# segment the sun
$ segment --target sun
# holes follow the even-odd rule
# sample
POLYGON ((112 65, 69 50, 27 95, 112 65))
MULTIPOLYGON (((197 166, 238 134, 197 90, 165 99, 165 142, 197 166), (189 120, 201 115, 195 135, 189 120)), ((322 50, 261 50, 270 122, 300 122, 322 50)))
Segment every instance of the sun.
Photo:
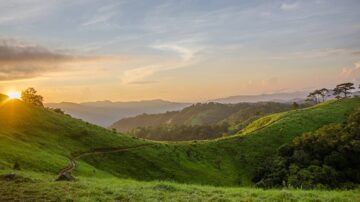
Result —
POLYGON ((6 94, 9 98, 10 99, 21 99, 21 93, 17 91, 10 91, 6 94))

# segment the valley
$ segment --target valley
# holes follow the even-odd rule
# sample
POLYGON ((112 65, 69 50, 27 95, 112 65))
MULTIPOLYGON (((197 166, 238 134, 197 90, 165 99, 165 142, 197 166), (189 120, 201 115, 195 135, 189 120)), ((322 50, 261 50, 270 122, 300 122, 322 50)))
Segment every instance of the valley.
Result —
POLYGON ((144 144, 153 144, 148 147, 144 147, 122 153, 108 153, 85 156, 77 160, 77 166, 73 172, 74 178, 109 178, 134 179, 142 181, 162 180, 194 184, 205 184, 215 186, 253 186, 252 178, 260 162, 264 159, 277 153, 277 148, 305 132, 314 131, 326 124, 343 122, 354 110, 360 107, 360 102, 359 98, 329 101, 312 107, 284 112, 266 116, 255 121, 233 136, 212 140, 177 142, 162 142, 145 140, 119 133, 84 122, 50 110, 29 105, 17 100, 6 101, 6 97, 2 102, 0 113, 0 140, 2 144, 0 151, 0 165, 3 170, 11 169, 16 163, 22 173, 31 172, 42 172, 47 173, 55 179, 58 172, 68 164, 68 159, 89 150, 94 151, 104 148, 124 148, 144 144))

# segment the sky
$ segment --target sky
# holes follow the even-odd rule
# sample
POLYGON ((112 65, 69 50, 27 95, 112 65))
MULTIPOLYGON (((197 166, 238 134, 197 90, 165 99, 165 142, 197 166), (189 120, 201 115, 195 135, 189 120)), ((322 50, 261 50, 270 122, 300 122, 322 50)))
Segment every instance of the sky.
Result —
POLYGON ((331 88, 341 82, 348 82, 360 83, 360 0, 252 0, 101 0, 0 0, 0 92, 15 90, 19 91, 29 87, 34 87, 44 96, 46 102, 58 102, 63 101, 80 102, 102 100, 124 101, 135 100, 161 99, 187 102, 204 101, 216 98, 238 95, 301 91, 324 87, 331 88))

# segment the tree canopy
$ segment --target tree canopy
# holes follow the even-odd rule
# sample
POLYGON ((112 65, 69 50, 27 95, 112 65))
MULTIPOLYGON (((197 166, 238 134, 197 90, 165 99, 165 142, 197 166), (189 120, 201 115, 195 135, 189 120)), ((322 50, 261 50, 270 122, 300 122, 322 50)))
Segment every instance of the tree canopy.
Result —
POLYGON ((260 166, 253 180, 257 186, 267 188, 287 186, 292 187, 309 189, 312 188, 353 188, 360 183, 360 110, 350 116, 346 124, 332 124, 325 126, 317 131, 312 133, 306 133, 301 136, 294 139, 291 144, 286 144, 278 149, 278 155, 274 158, 265 160, 263 166, 260 166))
POLYGON ((36 106, 40 106, 43 107, 43 98, 42 96, 37 94, 37 92, 34 88, 30 87, 23 91, 22 91, 21 95, 21 99, 26 103, 32 104, 36 106))
POLYGON ((343 83, 336 86, 333 91, 335 92, 333 94, 339 98, 347 98, 350 94, 351 96, 351 90, 355 89, 354 84, 355 83, 351 83, 350 82, 346 83, 343 83), (340 95, 344 94, 343 95, 343 96, 340 95))

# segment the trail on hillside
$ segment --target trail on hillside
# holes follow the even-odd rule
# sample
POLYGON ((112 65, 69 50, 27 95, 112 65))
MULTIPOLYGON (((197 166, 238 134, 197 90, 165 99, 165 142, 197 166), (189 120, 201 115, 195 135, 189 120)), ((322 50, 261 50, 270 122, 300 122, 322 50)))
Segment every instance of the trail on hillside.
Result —
POLYGON ((116 148, 103 148, 93 149, 89 151, 79 153, 79 154, 73 157, 69 160, 69 164, 64 168, 60 171, 58 176, 57 181, 64 180, 69 180, 74 179, 71 174, 71 173, 76 167, 76 160, 77 160, 83 157, 93 155, 105 154, 112 153, 116 153, 128 151, 132 149, 136 149, 139 148, 154 145, 152 144, 140 144, 142 145, 137 145, 128 147, 116 148))

